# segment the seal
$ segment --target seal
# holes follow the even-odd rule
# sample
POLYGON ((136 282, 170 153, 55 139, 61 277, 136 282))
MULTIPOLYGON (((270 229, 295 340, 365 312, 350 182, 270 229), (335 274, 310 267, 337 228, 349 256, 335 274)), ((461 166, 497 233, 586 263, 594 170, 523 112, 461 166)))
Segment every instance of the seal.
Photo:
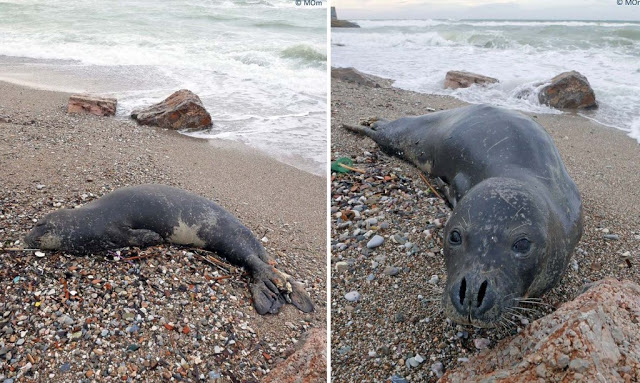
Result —
POLYGON ((543 295, 559 282, 568 264, 573 251, 582 234, 582 203, 578 189, 569 175, 551 138, 541 125, 521 113, 489 105, 475 105, 414 117, 408 117, 389 122, 381 121, 370 127, 343 126, 372 138, 384 152, 406 160, 437 179, 453 209, 444 231, 444 252, 447 280, 442 299, 445 314, 455 322, 481 327, 493 327, 504 324, 521 303, 543 295))
POLYGON ((277 313, 285 302, 291 303, 304 312, 312 312, 313 306, 301 283, 295 282, 292 277, 274 267, 273 262, 260 242, 243 224, 217 204, 202 197, 180 189, 164 185, 150 184, 122 188, 108 194, 77 209, 63 209, 50 213, 40 220, 24 239, 28 246, 45 250, 57 250, 73 254, 83 255, 130 246, 143 247, 160 244, 165 242, 202 248, 216 253, 235 265, 245 267, 253 277, 250 287, 256 311, 260 314, 277 313))

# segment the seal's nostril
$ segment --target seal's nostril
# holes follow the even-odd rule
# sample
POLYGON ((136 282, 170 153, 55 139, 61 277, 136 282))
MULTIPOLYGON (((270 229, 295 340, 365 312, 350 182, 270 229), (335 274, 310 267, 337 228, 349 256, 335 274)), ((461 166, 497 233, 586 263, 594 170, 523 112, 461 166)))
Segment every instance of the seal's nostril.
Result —
POLYGON ((478 299, 477 297, 476 307, 480 307, 485 296, 488 284, 489 283, 485 280, 481 285, 478 294, 478 299))
POLYGON ((460 285, 460 289, 459 294, 460 302, 461 306, 464 306, 464 302, 466 289, 466 280, 467 279, 463 278, 460 285))

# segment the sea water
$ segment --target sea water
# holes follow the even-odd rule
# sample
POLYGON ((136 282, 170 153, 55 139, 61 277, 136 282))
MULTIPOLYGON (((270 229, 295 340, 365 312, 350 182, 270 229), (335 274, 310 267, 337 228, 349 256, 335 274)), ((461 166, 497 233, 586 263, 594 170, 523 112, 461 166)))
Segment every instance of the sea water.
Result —
POLYGON ((317 174, 324 174, 326 167, 327 50, 326 5, 296 5, 295 0, 201 0, 197 1, 163 0, 81 1, 75 0, 0 0, 0 78, 42 88, 74 92, 87 91, 118 98, 118 115, 124 118, 135 108, 160 101, 178 89, 186 88, 198 94, 214 120, 211 131, 193 134, 199 137, 236 140, 258 148, 275 157, 295 166, 317 174))
POLYGON ((489 103, 536 113, 561 113, 538 103, 539 82, 545 82, 561 72, 575 70, 586 76, 594 90, 600 107, 596 110, 579 112, 584 116, 624 131, 640 142, 640 37, 640 22, 590 21, 463 20, 356 20, 361 29, 332 29, 332 67, 354 67, 364 72, 396 80, 394 86, 419 92, 453 96, 470 103, 489 103), (451 90, 442 89, 445 75, 448 70, 463 70, 497 78, 501 82, 491 86, 451 90), (529 91, 529 97, 518 98, 524 91, 529 91))

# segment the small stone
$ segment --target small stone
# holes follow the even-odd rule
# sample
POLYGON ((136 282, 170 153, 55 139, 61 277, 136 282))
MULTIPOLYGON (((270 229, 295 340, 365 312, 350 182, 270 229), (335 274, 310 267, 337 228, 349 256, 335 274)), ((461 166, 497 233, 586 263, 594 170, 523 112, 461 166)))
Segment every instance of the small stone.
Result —
POLYGON ((390 276, 394 276, 398 274, 400 271, 397 267, 389 266, 387 266, 383 271, 383 273, 390 276))
POLYGON ((429 281, 427 282, 433 285, 437 285, 439 281, 439 279, 438 275, 432 275, 429 281))
POLYGON ((379 235, 375 235, 367 244, 367 247, 371 249, 378 247, 383 244, 384 240, 384 238, 383 237, 379 235))
POLYGON ((608 240, 619 240, 619 235, 615 234, 607 234, 603 236, 605 237, 604 238, 608 240))
POLYGON ((60 368, 61 372, 68 372, 70 369, 71 368, 69 363, 64 363, 60 368))
POLYGON ((474 344, 476 348, 480 350, 485 349, 490 345, 490 340, 486 338, 476 338, 478 339, 474 339, 474 344))
POLYGON ((335 263, 335 268, 338 273, 341 273, 347 271, 349 268, 349 264, 346 262, 342 261, 335 263))
POLYGON ((361 296, 359 292, 355 291, 353 291, 346 293, 344 296, 344 298, 351 302, 354 302, 360 300, 361 296))
POLYGON ((127 352, 133 352, 137 351, 140 347, 140 346, 136 344, 132 344, 127 347, 127 352))
POLYGON ((407 359, 406 364, 411 367, 418 367, 420 363, 416 361, 414 357, 412 357, 407 359))
POLYGON ((45 253, 40 251, 37 251, 34 253, 36 257, 41 258, 45 256, 46 255, 45 253))
POLYGON ((223 352, 224 350, 225 349, 221 347, 216 345, 214 348, 214 352, 215 354, 219 354, 223 352))
POLYGON ((436 362, 431 365, 431 371, 435 373, 438 378, 442 377, 443 373, 444 367, 443 363, 440 362, 436 362))
POLYGON ((104 337, 105 337, 109 335, 109 331, 105 329, 103 331, 102 329, 101 336, 104 337))
POLYGON ((419 363, 423 363, 424 362, 424 358, 419 354, 415 354, 417 355, 413 358, 419 363))
POLYGON ((394 375, 390 377, 391 383, 409 383, 405 378, 397 375, 394 375))

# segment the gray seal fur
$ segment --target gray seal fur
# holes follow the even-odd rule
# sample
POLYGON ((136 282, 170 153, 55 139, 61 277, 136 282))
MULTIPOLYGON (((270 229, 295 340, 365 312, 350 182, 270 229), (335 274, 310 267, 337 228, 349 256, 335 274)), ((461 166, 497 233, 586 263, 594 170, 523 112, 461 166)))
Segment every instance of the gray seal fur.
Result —
POLYGON ((248 228, 217 204, 202 197, 180 189, 164 185, 149 184, 122 188, 108 194, 77 209, 63 209, 50 213, 40 220, 24 239, 28 246, 45 250, 57 250, 69 253, 83 255, 130 246, 143 247, 165 243, 198 247, 215 252, 233 264, 245 267, 253 277, 250 287, 257 312, 261 314, 278 312, 283 303, 290 302, 304 312, 312 312, 313 306, 309 297, 300 284, 294 281, 290 276, 275 268, 265 249, 248 228))
POLYGON ((350 130, 369 136, 387 153, 406 160, 432 176, 437 177, 453 210, 445 228, 444 247, 447 281, 442 300, 445 314, 454 321, 479 327, 495 327, 506 319, 509 311, 528 299, 542 296, 559 282, 568 264, 573 251, 582 234, 582 205, 579 191, 570 177, 550 136, 538 123, 521 113, 489 105, 474 105, 425 115, 375 123, 371 128, 360 126, 344 126, 350 130))

